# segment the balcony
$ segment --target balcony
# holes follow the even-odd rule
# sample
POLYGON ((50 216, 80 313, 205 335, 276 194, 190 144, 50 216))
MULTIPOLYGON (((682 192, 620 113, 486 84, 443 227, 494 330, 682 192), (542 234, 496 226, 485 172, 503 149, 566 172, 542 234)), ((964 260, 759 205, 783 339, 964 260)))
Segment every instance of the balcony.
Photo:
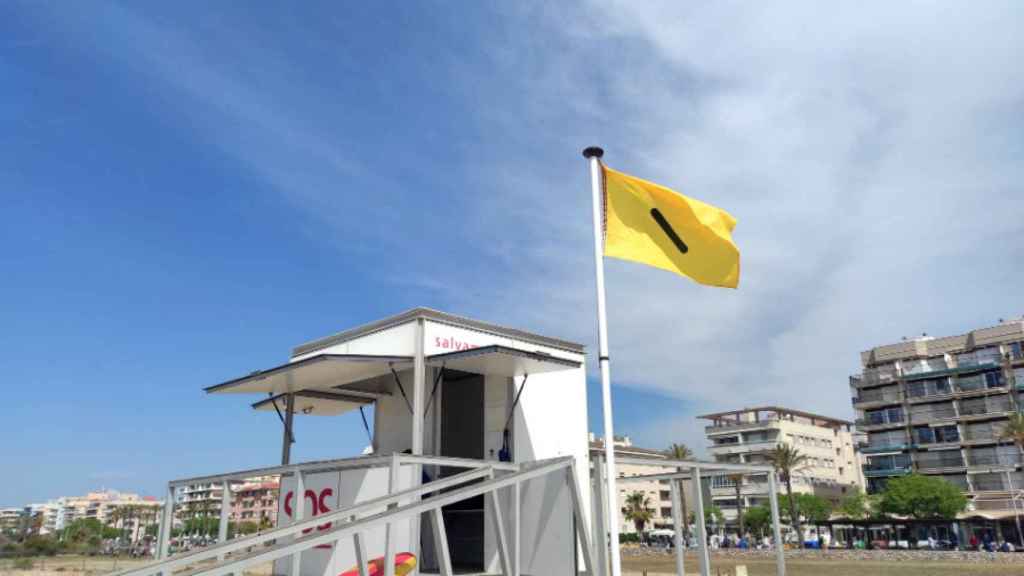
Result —
POLYGON ((898 452, 912 448, 914 445, 907 443, 900 444, 886 444, 868 445, 862 446, 860 451, 865 454, 872 454, 888 452, 898 452))
POLYGON ((704 427, 706 435, 716 435, 726 433, 734 433, 742 431, 753 430, 774 429, 777 425, 778 419, 768 419, 764 420, 748 422, 732 422, 712 425, 704 427))
POLYGON ((965 464, 958 451, 956 458, 948 458, 929 460, 918 460, 918 466, 919 470, 924 471, 955 470, 959 470, 965 468, 965 464))
POLYGON ((852 398, 855 406, 878 403, 898 403, 902 401, 902 394, 897 390, 861 390, 857 397, 852 398))
POLYGON ((858 387, 869 387, 887 383, 895 382, 897 378, 895 368, 890 367, 886 368, 870 368, 863 370, 861 375, 851 377, 851 385, 858 387))
POLYGON ((879 477, 890 476, 905 475, 911 473, 911 468, 908 466, 904 466, 900 467, 889 467, 881 468, 883 467, 875 468, 865 467, 863 470, 865 477, 872 477, 870 478, 879 477))
POLYGON ((1020 453, 997 453, 985 452, 983 453, 972 453, 968 455, 968 465, 971 467, 1014 467, 1022 461, 1020 453))
POLYGON ((983 403, 967 402, 961 403, 960 410, 960 417, 988 415, 1001 415, 1015 410, 1008 398, 1001 401, 988 401, 983 403))
POLYGON ((957 415, 956 410, 951 406, 943 406, 932 410, 922 411, 918 411, 910 413, 910 421, 913 423, 929 423, 938 420, 948 420, 955 419, 957 415))
POLYGON ((744 454, 760 452, 769 452, 775 449, 779 443, 776 439, 769 441, 764 441, 741 443, 728 443, 716 444, 709 446, 708 450, 712 455, 740 454, 744 454))
POLYGON ((863 418, 858 418, 855 422, 856 426, 861 429, 874 428, 879 428, 889 426, 896 426, 903 425, 906 421, 903 414, 892 414, 882 412, 865 415, 863 418))

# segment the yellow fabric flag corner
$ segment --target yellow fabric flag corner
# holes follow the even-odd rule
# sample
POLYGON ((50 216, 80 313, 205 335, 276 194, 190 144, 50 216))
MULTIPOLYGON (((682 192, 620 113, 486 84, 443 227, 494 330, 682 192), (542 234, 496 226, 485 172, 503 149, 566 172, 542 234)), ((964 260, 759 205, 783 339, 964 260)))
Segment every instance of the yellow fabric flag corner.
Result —
POLYGON ((730 235, 736 224, 735 218, 724 210, 678 193, 666 187, 622 173, 602 165, 604 181, 604 255, 649 265, 685 276, 701 284, 734 288, 738 286, 740 271, 739 251, 730 235))

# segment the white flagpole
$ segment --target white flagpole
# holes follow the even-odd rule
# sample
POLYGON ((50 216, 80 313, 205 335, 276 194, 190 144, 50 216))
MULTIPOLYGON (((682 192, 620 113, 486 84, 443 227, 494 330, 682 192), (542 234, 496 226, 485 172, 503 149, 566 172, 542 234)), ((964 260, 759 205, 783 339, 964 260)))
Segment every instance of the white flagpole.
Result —
POLYGON ((619 522, 618 495, 616 483, 613 423, 610 382, 603 258, 603 175, 600 161, 604 151, 598 147, 588 147, 583 152, 583 156, 589 160, 592 184, 594 245, 597 295, 599 337, 599 362, 601 374, 604 429, 604 447, 605 451, 607 504, 606 516, 608 520, 610 553, 610 576, 621 576, 621 566, 619 540, 619 522))

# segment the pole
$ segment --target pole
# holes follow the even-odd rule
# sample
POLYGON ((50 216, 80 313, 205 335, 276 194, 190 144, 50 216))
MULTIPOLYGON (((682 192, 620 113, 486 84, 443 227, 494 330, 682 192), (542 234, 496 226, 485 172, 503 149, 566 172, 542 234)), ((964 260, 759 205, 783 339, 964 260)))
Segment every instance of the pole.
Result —
POLYGON ((695 515, 698 541, 698 556, 700 572, 701 576, 710 576, 710 561, 708 549, 708 536, 706 528, 706 522, 703 499, 703 491, 700 466, 692 468, 692 487, 694 494, 695 515))
POLYGON ((281 465, 290 465, 290 458, 292 439, 292 431, 294 411, 294 393, 288 393, 286 397, 286 411, 284 424, 284 428, 282 450, 281 465))
POLYGON ((1011 471, 1007 469, 1007 480, 1009 492, 1014 511, 1015 520, 1018 537, 1021 546, 1024 547, 1024 534, 1021 529, 1021 522, 1020 513, 1018 509, 1017 494, 1016 494, 1012 478, 1011 471))
POLYGON ((682 512, 681 507, 682 497, 680 487, 682 483, 681 479, 671 481, 671 495, 675 553, 676 570, 676 574, 680 576, 685 576, 684 560, 685 550, 685 546, 682 526, 685 521, 682 517, 682 512))
POLYGON ((782 539, 781 526, 777 489, 777 485, 774 471, 768 474, 769 488, 769 495, 772 521, 773 537, 773 547, 775 551, 776 559, 776 570, 777 576, 785 576, 785 560, 784 543, 782 539))
POLYGON ((592 209, 594 240, 594 249, 599 337, 599 363, 601 373, 605 460, 606 471, 607 515, 609 532, 610 562, 610 576, 621 576, 621 565, 619 545, 619 512, 617 508, 618 496, 616 481, 612 408, 610 383, 603 258, 603 214, 602 201, 603 177, 600 161, 604 151, 598 147, 588 147, 583 152, 583 156, 589 160, 592 185, 592 209))

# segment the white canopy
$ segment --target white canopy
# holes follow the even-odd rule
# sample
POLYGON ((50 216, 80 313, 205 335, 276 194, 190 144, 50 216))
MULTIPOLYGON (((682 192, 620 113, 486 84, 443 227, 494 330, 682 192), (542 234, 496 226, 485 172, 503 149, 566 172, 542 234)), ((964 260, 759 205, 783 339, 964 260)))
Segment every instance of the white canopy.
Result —
MULTIPOLYGON (((293 414, 332 416, 343 414, 374 402, 374 395, 366 394, 355 395, 343 392, 338 393, 308 390, 294 393, 293 414)), ((276 411, 283 414, 287 407, 286 394, 281 394, 264 399, 252 405, 254 409, 261 411, 276 411)))
POLYGON ((492 345, 477 348, 429 356, 426 360, 428 366, 439 367, 480 374, 512 377, 573 369, 581 366, 581 362, 562 358, 538 351, 533 352, 521 350, 500 345, 492 345))
POLYGON ((301 360, 288 363, 212 386, 205 389, 206 393, 260 393, 277 395, 305 390, 330 390, 339 386, 389 374, 392 369, 401 370, 411 365, 413 358, 401 356, 347 355, 339 354, 321 354, 301 360))

